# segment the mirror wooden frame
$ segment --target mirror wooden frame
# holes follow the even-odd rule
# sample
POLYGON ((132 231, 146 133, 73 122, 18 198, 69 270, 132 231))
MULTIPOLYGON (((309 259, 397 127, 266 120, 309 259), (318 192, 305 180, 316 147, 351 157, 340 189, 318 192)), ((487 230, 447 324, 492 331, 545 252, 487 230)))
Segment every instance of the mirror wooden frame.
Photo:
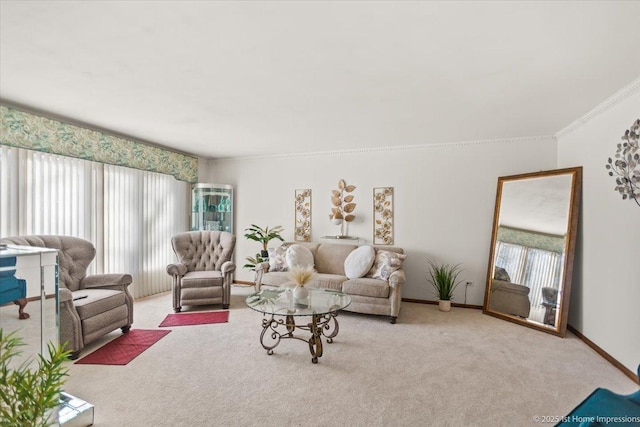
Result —
POLYGON ((562 337, 566 336, 569 307, 578 225, 582 180, 582 167, 576 167, 531 173, 499 177, 498 182, 491 243, 484 302, 483 313, 528 327, 539 330, 562 337), (496 246, 502 199, 502 191, 505 183, 535 178, 552 177, 566 174, 571 176, 571 192, 569 200, 568 222, 566 231, 563 275, 560 284, 560 299, 557 310, 559 314, 554 327, 537 322, 530 321, 524 318, 494 310, 490 308, 491 287, 494 276, 494 266, 496 254, 496 246))

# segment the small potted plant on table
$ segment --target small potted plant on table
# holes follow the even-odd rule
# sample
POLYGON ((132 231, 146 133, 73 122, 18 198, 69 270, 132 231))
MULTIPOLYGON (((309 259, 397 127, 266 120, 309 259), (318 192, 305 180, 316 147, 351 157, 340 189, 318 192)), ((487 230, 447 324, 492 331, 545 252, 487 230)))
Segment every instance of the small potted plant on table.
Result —
POLYGON ((460 264, 453 265, 445 264, 438 264, 430 260, 427 260, 429 265, 429 277, 427 277, 428 282, 434 287, 439 298, 439 309, 446 312, 450 311, 451 303, 455 289, 461 282, 456 280, 461 271, 460 264))

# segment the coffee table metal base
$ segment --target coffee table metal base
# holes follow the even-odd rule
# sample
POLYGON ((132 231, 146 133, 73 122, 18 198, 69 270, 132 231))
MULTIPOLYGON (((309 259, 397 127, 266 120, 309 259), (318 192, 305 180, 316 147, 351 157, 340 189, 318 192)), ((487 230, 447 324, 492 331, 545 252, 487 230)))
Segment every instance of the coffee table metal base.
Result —
POLYGON ((311 315, 311 322, 304 324, 296 324, 294 315, 286 315, 284 319, 280 316, 276 319, 276 315, 265 315, 262 321, 263 330, 260 336, 260 343, 270 356, 273 354, 273 349, 277 347, 283 339, 295 339, 307 342, 312 356, 312 363, 317 363, 319 357, 323 356, 323 350, 322 335, 326 338, 327 343, 333 343, 333 338, 337 336, 339 329, 337 318, 338 312, 330 312, 325 314, 315 314, 311 315), (311 332, 311 336, 308 340, 302 337, 294 335, 296 329, 303 330, 311 332))

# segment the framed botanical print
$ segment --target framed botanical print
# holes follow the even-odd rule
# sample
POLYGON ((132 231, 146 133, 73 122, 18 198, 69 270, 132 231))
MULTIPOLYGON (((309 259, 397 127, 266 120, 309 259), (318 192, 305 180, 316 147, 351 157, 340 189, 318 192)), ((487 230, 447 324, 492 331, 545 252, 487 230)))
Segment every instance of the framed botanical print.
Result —
POLYGON ((295 192, 295 222, 294 226, 295 234, 294 239, 297 241, 304 241, 306 242, 311 240, 311 189, 297 189, 295 192))
POLYGON ((373 213, 374 221, 373 240, 374 244, 387 245, 394 245, 394 222, 393 207, 394 191, 393 187, 379 187, 373 189, 373 213))

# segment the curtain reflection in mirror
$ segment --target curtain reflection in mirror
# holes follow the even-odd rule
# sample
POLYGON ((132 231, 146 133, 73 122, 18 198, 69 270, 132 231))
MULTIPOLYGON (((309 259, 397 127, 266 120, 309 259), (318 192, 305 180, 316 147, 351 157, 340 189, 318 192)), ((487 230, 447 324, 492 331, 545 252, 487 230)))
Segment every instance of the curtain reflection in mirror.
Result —
MULTIPOLYGON (((551 251, 498 241, 496 245, 496 268, 503 268, 506 272, 508 282, 524 285, 529 288, 529 299, 531 308, 528 319, 542 323, 548 324, 549 318, 545 323, 545 316, 546 308, 543 304, 543 289, 548 288, 554 290, 557 296, 560 288, 564 258, 563 254, 551 251)), ((555 318, 551 324, 555 326, 555 318)))

